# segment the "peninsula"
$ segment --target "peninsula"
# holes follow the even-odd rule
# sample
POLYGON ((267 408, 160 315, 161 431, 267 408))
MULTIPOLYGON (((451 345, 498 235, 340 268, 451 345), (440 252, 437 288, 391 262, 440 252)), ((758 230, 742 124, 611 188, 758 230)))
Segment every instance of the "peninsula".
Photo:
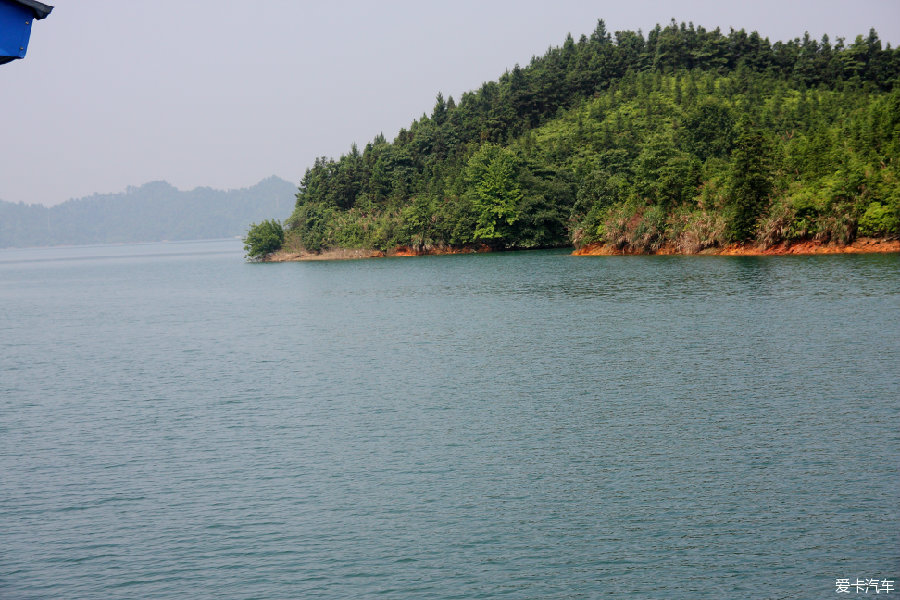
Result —
POLYGON ((674 21, 647 32, 609 32, 601 19, 592 33, 553 48, 455 100, 438 93, 434 107, 389 141, 381 134, 361 150, 355 144, 340 159, 318 158, 301 180, 293 213, 285 222, 267 221, 252 225, 245 240, 249 259, 257 261, 561 247, 575 247, 575 254, 860 252, 900 251, 900 51, 883 44, 874 30, 853 40, 804 37, 773 42, 756 32, 710 30, 674 21))

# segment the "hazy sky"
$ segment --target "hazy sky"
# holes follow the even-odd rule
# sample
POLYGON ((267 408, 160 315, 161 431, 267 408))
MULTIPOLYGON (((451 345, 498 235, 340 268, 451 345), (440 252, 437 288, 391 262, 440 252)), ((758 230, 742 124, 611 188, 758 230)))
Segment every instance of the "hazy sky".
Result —
POLYGON ((806 30, 818 40, 823 33, 852 39, 874 26, 884 42, 900 45, 900 0, 764 0, 729 2, 722 0, 655 1, 491 0, 414 1, 162 0, 59 0, 48 19, 35 22, 27 57, 0 67, 0 132, 0 200, 52 205, 77 196, 122 191, 128 186, 163 179, 182 189, 204 186, 226 189, 249 186, 273 174, 296 183, 318 155, 339 156, 355 141, 362 147, 381 131, 391 140, 399 129, 432 108, 437 91, 456 97, 554 45, 560 45, 569 31, 576 38, 592 31, 598 18, 604 18, 610 31, 648 29, 673 18, 707 27, 755 29, 772 41, 801 37, 806 30))

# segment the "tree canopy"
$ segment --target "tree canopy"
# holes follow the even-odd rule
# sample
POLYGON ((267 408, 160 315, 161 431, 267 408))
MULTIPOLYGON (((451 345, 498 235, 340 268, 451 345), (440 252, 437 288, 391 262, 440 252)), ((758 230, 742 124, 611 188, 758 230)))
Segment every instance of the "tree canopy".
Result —
POLYGON ((247 234, 244 239, 244 247, 247 258, 254 260, 264 259, 281 248, 284 242, 284 234, 282 226, 280 222, 276 220, 265 220, 258 224, 251 224, 247 234))
POLYGON ((801 239, 850 240, 859 235, 900 235, 900 52, 882 44, 874 30, 853 40, 802 37, 775 43, 755 32, 710 30, 675 21, 647 32, 618 31, 611 35, 601 19, 591 35, 565 42, 456 100, 438 93, 433 109, 400 131, 391 143, 381 134, 360 151, 355 145, 339 159, 318 158, 300 181, 294 212, 286 222, 288 240, 313 252, 332 246, 373 247, 484 244, 502 248, 544 247, 602 242, 645 251, 673 242, 686 252, 752 238, 767 244, 801 239))

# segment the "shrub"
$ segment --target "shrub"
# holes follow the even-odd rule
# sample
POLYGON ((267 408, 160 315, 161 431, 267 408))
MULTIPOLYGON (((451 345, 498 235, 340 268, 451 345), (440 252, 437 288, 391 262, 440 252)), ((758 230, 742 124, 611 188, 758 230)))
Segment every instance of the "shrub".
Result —
POLYGON ((694 254, 706 248, 721 246, 727 241, 728 231, 728 226, 723 216, 717 213, 710 213, 704 210, 696 210, 691 212, 678 214, 676 224, 679 229, 675 242, 677 250, 688 254, 694 254))
POLYGON ((859 220, 859 234, 866 236, 888 235, 900 233, 900 215, 889 207, 883 205, 879 202, 871 202, 864 213, 859 220))
POLYGON ((654 205, 645 210, 634 228, 629 233, 628 238, 629 244, 634 250, 642 252, 655 252, 662 246, 665 241, 667 215, 663 207, 654 205))
POLYGON ((300 244, 309 252, 319 252, 324 248, 331 245, 330 228, 334 221, 335 209, 327 205, 311 203, 306 203, 297 207, 287 222, 288 226, 297 233, 300 244))
POLYGON ((857 224, 855 219, 850 215, 839 212, 819 218, 817 223, 815 240, 827 243, 847 244, 852 243, 856 237, 857 229, 857 224))
POLYGON ((247 258, 253 260, 263 260, 268 256, 281 248, 284 242, 284 232, 281 223, 277 220, 265 220, 258 224, 254 223, 250 225, 247 235, 244 239, 244 248, 247 258))
POLYGON ((603 226, 605 241, 614 247, 640 253, 655 252, 666 242, 667 216, 665 209, 659 205, 641 206, 629 202, 610 211, 603 226))

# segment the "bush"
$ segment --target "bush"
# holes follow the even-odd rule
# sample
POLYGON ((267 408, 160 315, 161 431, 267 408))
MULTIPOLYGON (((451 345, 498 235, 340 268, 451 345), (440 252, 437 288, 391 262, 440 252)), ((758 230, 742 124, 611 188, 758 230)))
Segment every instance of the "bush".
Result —
POLYGON ((644 253, 657 251, 666 241, 667 214, 662 206, 654 205, 645 210, 634 228, 629 232, 628 239, 630 247, 634 250, 644 253))
POLYGON ((728 226, 723 216, 714 212, 710 213, 704 210, 697 210, 689 212, 682 212, 676 215, 677 234, 674 239, 677 250, 686 254, 693 254, 710 247, 722 246, 727 242, 728 226))
POLYGON ((263 260, 268 256, 281 248, 284 242, 284 232, 281 223, 277 220, 265 220, 258 224, 254 223, 250 226, 247 236, 243 239, 247 258, 253 260, 263 260))
POLYGON ((296 231, 301 246, 308 251, 317 253, 331 244, 330 231, 336 213, 335 209, 327 205, 312 203, 305 203, 297 207, 287 222, 292 231, 296 231))
POLYGON ((900 233, 900 215, 896 212, 878 202, 872 202, 859 220, 859 233, 866 236, 871 236, 895 234, 900 233))
POLYGON ((657 252, 666 241, 667 217, 665 209, 659 205, 647 206, 641 206, 626 202, 620 207, 609 211, 607 219, 603 225, 605 241, 616 248, 641 253, 657 252))

